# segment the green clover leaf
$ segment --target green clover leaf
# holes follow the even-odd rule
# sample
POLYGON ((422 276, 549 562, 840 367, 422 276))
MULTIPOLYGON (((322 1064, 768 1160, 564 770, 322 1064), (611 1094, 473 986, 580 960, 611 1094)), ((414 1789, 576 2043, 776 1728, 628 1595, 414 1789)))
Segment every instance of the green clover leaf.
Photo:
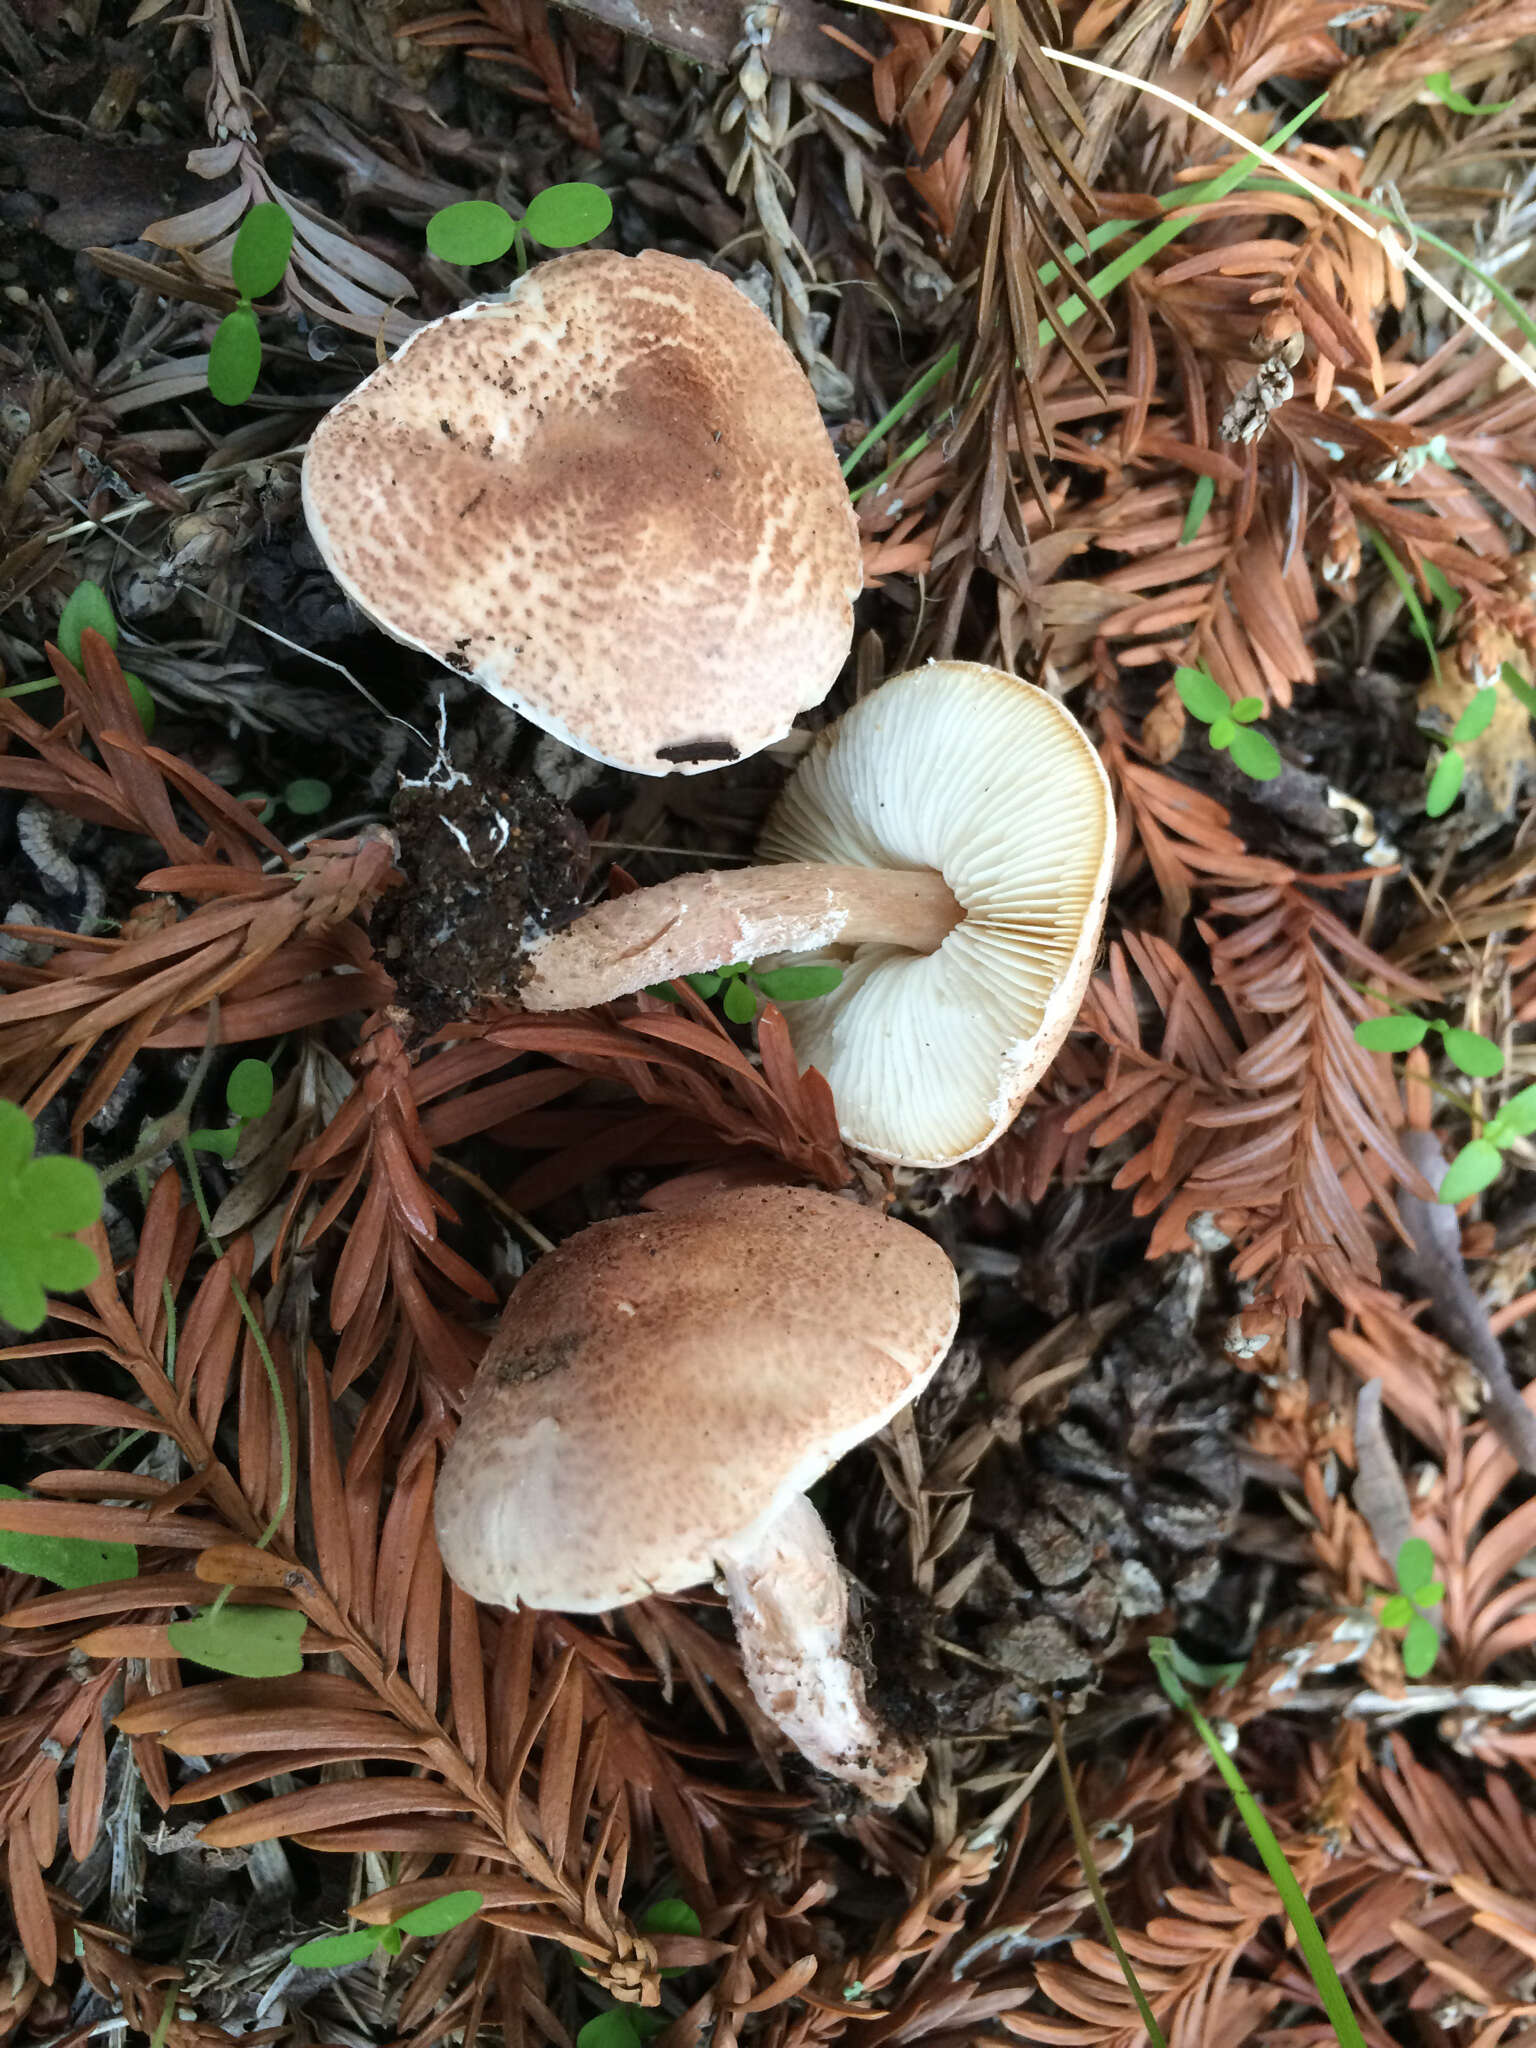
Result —
POLYGON ((1472 741, 1481 736, 1491 723, 1497 709, 1498 693, 1496 686, 1488 685, 1478 690, 1452 730, 1450 737, 1454 742, 1463 743, 1472 741))
POLYGON ((1408 1624, 1400 1647, 1405 1674, 1415 1679, 1427 1676, 1435 1663, 1439 1648, 1438 1634, 1433 1624, 1422 1616, 1415 1615, 1408 1624))
POLYGON ((46 1293, 75 1291, 89 1286, 99 1275, 97 1256, 72 1234, 94 1224, 103 1212, 101 1179, 87 1163, 67 1156, 34 1157, 35 1129, 23 1110, 15 1103, 0 1100, 0 1317, 27 1333, 39 1328, 47 1315, 46 1293))
POLYGON ((750 1023, 756 1015, 757 1000, 753 991, 744 979, 734 978, 727 982, 723 999, 723 1007, 726 1017, 734 1023, 742 1024, 750 1023))
POLYGON ((167 1630, 171 1645, 178 1654, 209 1668, 242 1677, 270 1677, 295 1675, 304 1669, 300 1646, 306 1620, 299 1611, 250 1606, 229 1606, 216 1613, 210 1609, 192 1620, 172 1622, 167 1630))
POLYGON ((1475 1078, 1490 1078, 1499 1074, 1504 1068, 1504 1057, 1500 1048, 1481 1035, 1462 1028, 1442 1025, 1438 1027, 1442 1043, 1450 1060, 1462 1073, 1475 1078))
POLYGON ((1394 1594, 1387 1599, 1381 1610, 1379 1619, 1383 1627, 1392 1630, 1399 1630, 1408 1627, 1414 1617, 1413 1603, 1404 1594, 1394 1594))
POLYGON ((609 195, 602 188, 587 182, 577 181, 553 185, 533 197, 525 209, 523 224, 532 238, 546 249, 569 249, 588 243, 605 231, 613 219, 613 206, 609 195))
POLYGON ((473 1917, 484 1905, 484 1893, 473 1888, 447 1893, 403 1914, 393 1926, 413 1936, 435 1936, 448 1932, 473 1917))
POLYGON ((283 790, 283 800, 289 810, 300 816, 316 815, 326 809, 332 801, 332 790, 330 784, 320 778, 302 777, 290 781, 283 790))
POLYGON ((253 393, 260 375, 262 348, 256 315, 249 304, 241 303, 220 322, 210 346, 207 371, 208 388, 216 400, 228 407, 243 404, 253 393))
POLYGON ((1488 1129, 1498 1131, 1498 1142, 1505 1143, 1512 1137, 1536 1135, 1536 1083, 1522 1089, 1505 1103, 1488 1129))
POLYGON ((361 1960, 376 1950, 382 1943, 386 1930, 379 1927, 368 1926, 340 1935, 317 1938, 301 1945, 292 1952, 291 1962, 301 1968, 336 1968, 361 1960))
POLYGON ((1209 725, 1231 714, 1231 700, 1204 666, 1176 668, 1174 679, 1176 691, 1188 711, 1201 722, 1209 725))
MULTIPOLYGON (((43 1535, 0 1530, 0 1567, 43 1579, 69 1591, 138 1576, 138 1556, 135 1546, 66 1536, 43 1535)), ((0 1500, 23 1500, 31 1497, 22 1490, 0 1484, 0 1500)))
POLYGON ((1465 774, 1465 758, 1453 748, 1444 753, 1435 768, 1428 786, 1424 807, 1427 815, 1433 818, 1443 816, 1455 801, 1460 792, 1465 774))
POLYGON ((682 1898, 665 1898, 657 1901, 643 1913, 638 1923, 641 1932, 651 1934, 699 1936, 703 1933, 698 1913, 682 1898))
POLYGON ((836 963, 814 963, 801 966, 793 966, 756 973, 753 978, 763 994, 777 1003, 811 1000, 831 992, 839 986, 843 978, 844 969, 836 963))
POLYGON ((1423 1537, 1412 1537, 1405 1540, 1398 1550, 1395 1567, 1399 1589, 1412 1598, 1416 1598, 1419 1590, 1433 1581, 1435 1560, 1432 1546, 1423 1537))
POLYGON ((492 201, 464 200, 441 209, 427 222, 426 239, 429 251, 444 262, 460 266, 471 266, 500 259, 513 245, 519 225, 505 208, 492 201))
POLYGON ((231 252, 231 271, 237 292, 246 300, 261 299, 277 289, 287 269, 294 236, 294 224, 283 207, 274 202, 263 202, 251 207, 243 220, 231 252))
POLYGON ((1353 1034, 1357 1043, 1366 1050, 1394 1053, 1410 1050, 1421 1044, 1429 1029, 1427 1021, 1406 1014, 1394 1013, 1365 1020, 1355 1026, 1353 1034))
POLYGON ((1441 1182, 1438 1198, 1441 1203, 1455 1205, 1487 1188, 1498 1177, 1503 1165, 1502 1155, 1497 1145, 1485 1137, 1469 1141, 1450 1164, 1441 1182))
POLYGON ((1239 725, 1230 744, 1232 758, 1240 770, 1252 780, 1269 781, 1279 777, 1283 765, 1278 751, 1266 736, 1254 729, 1239 725))
POLYGON ((81 633, 88 629, 97 632, 114 651, 118 645, 119 631, 108 597, 100 585, 86 579, 77 586, 64 606, 57 628, 56 643, 63 654, 77 668, 82 665, 81 633))
POLYGON ((229 1111, 243 1120, 250 1121, 260 1118, 270 1110, 273 1097, 273 1071, 267 1062, 253 1058, 245 1058, 238 1062, 229 1077, 226 1088, 226 1100, 229 1111))
POLYGON ((147 686, 138 675, 126 671, 123 678, 146 738, 153 733, 156 717, 156 708, 154 700, 147 686))
POLYGON ((634 2009, 625 2005, 617 2005, 585 2022, 577 2034, 577 2048, 639 2048, 641 2037, 633 2022, 634 2009))

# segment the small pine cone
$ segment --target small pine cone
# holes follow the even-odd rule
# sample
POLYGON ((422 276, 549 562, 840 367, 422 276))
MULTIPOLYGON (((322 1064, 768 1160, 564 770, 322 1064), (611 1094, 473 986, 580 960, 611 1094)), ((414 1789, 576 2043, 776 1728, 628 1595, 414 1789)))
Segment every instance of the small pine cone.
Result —
POLYGON ((591 1973, 594 1979, 620 2003, 650 2007, 658 2004, 660 1997, 657 1953, 653 1944, 640 1934, 619 1926, 610 1931, 613 1947, 609 1957, 593 1963, 591 1973))
MULTIPOLYGON (((1031 1434, 1027 1410, 1019 1439, 998 1438, 975 1472, 969 1523, 943 1559, 943 1579, 965 1589, 932 1624, 933 1704, 950 1731, 1016 1723, 1045 1695, 1071 1711, 1081 1705, 1137 1620, 1189 1609, 1211 1592, 1241 1498, 1237 1440, 1253 1385, 1194 1334, 1204 1279, 1200 1259, 1184 1260, 1150 1307, 1122 1323, 1068 1391, 1051 1425, 1031 1434), (945 1651, 933 1637, 957 1646, 962 1662, 945 1651)), ((912 1605, 903 1603, 904 1625, 912 1627, 912 1605)), ((903 1675, 913 1684, 910 1650, 903 1675)))

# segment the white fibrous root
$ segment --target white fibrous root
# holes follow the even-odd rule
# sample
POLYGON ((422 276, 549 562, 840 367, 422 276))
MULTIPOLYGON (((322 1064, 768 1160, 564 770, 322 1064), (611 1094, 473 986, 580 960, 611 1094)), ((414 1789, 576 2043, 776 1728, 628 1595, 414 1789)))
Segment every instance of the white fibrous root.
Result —
POLYGON ((719 1551, 718 1558, 747 1678, 758 1705, 810 1762, 882 1807, 897 1807, 921 1781, 927 1758, 878 1719, 868 1702, 863 1673, 847 1654, 848 1606, 846 1585, 826 1527, 805 1494, 794 1494, 772 1519, 752 1532, 749 1540, 719 1551))
POLYGON ((678 977, 771 956, 877 943, 925 954, 935 950, 965 914, 941 875, 932 870, 893 870, 812 863, 787 863, 681 877, 595 906, 563 930, 530 947, 518 995, 525 1009, 543 1011, 586 1008, 678 977))

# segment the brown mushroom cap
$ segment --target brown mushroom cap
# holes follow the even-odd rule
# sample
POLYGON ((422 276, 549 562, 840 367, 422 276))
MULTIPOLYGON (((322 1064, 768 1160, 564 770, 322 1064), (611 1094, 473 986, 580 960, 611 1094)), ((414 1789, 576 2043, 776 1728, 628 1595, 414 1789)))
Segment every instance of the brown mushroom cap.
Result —
POLYGON ((437 1538, 448 1574, 477 1600, 592 1613, 709 1579, 719 1547, 740 1542, 919 1394, 946 1353, 958 1319, 957 1277, 942 1250, 914 1229, 817 1189, 754 1188, 718 1195, 685 1209, 597 1223, 543 1258, 517 1287, 477 1378, 437 1486, 437 1538))
POLYGON ((441 659, 585 754, 642 773, 694 772, 763 749, 827 693, 847 654, 862 576, 856 521, 808 380, 770 323, 725 276, 670 254, 585 251, 540 264, 498 301, 470 305, 425 327, 319 423, 303 464, 304 504, 313 537, 344 590, 388 633, 441 659))

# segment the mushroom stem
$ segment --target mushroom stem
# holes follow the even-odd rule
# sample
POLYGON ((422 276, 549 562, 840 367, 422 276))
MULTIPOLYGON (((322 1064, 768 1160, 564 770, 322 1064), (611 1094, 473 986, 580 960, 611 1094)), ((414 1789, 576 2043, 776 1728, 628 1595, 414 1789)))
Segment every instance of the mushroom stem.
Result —
POLYGON ((667 980, 769 955, 877 943, 929 954, 965 915, 942 876, 933 870, 886 870, 853 866, 786 863, 687 876, 600 903, 563 930, 531 946, 518 996, 527 1010, 583 1009, 667 980))
POLYGON ((868 1703, 863 1675, 847 1654, 848 1608, 846 1586, 826 1528, 806 1495, 797 1493, 765 1523, 759 1523, 746 1540, 717 1552, 748 1680, 759 1706, 808 1760, 882 1806, 897 1807, 921 1780, 927 1758, 878 1721, 868 1703))

